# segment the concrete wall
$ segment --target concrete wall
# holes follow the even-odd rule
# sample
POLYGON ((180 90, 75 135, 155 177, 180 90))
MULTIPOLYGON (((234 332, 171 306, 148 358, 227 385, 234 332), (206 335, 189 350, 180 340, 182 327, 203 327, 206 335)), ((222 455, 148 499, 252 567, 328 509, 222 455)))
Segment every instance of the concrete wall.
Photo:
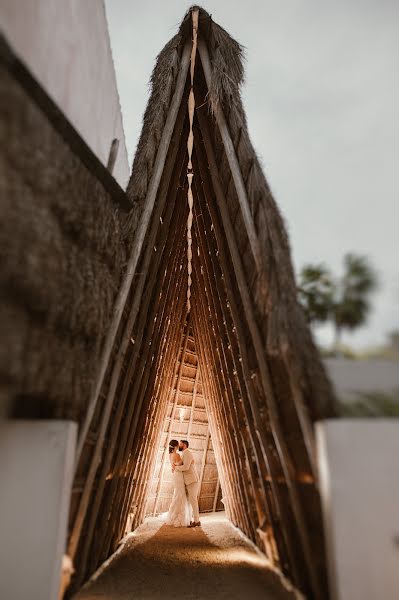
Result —
POLYGON ((353 419, 347 420, 339 419, 317 423, 316 430, 320 484, 328 557, 331 594, 332 600, 396 600, 399 596, 399 532, 398 517, 399 495, 399 419, 353 419))
POLYGON ((119 149, 113 173, 119 184, 125 189, 129 175, 129 167, 122 123, 121 113, 103 0, 3 0, 0 4, 0 20, 3 33, 15 52, 25 63, 33 74, 57 104, 101 161, 107 165, 111 143, 114 138, 119 139, 119 149))
POLYGON ((65 551, 70 492, 73 479, 77 424, 67 421, 36 421, 8 420, 0 423, 0 476, 1 480, 0 501, 0 597, 5 600, 21 600, 25 598, 32 600, 57 600, 60 583, 62 558, 65 551))

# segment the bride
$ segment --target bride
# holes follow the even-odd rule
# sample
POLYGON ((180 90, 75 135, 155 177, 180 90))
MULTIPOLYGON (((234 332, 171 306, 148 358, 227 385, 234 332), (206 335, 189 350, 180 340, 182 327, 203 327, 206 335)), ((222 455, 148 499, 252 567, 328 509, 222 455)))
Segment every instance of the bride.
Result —
MULTIPOLYGON (((174 490, 173 497, 167 514, 166 515, 166 524, 175 527, 187 527, 190 522, 190 507, 188 502, 184 480, 183 472, 181 472, 174 470, 172 477, 174 490)), ((177 466, 182 465, 182 460, 178 454, 179 442, 176 440, 171 440, 169 444, 169 458, 171 466, 175 465, 177 466)))

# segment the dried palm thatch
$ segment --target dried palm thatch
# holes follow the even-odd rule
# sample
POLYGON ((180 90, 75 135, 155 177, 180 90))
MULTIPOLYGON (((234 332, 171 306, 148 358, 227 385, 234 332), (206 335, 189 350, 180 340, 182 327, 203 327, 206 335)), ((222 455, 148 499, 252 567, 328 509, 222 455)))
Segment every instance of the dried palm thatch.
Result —
MULTIPOLYGON (((287 231, 282 215, 272 195, 258 158, 250 140, 241 94, 241 88, 244 81, 244 49, 202 9, 200 9, 199 30, 207 45, 212 65, 212 79, 204 99, 208 113, 214 113, 220 106, 224 112, 242 173, 251 212, 263 259, 263 268, 251 273, 251 287, 257 291, 256 302, 257 316, 263 323, 263 332, 268 355, 275 356, 292 353, 300 359, 298 375, 311 389, 314 385, 317 393, 309 395, 309 399, 318 397, 318 403, 309 405, 314 419, 334 413, 330 387, 324 376, 322 367, 297 301, 296 286, 287 231)), ((150 80, 151 95, 143 118, 143 126, 134 160, 132 174, 126 191, 134 207, 133 214, 138 215, 146 196, 152 170, 177 76, 179 63, 185 42, 191 35, 191 10, 184 17, 178 34, 172 38, 159 54, 150 80)), ((220 134, 215 129, 215 157, 231 215, 235 215, 238 201, 220 134)), ((242 223, 238 218, 234 227, 239 240, 242 223)))
MULTIPOLYGON (((2 341, 0 363, 3 399, 10 415, 28 418, 67 418, 80 421, 85 412, 105 331, 109 325, 113 304, 125 263, 126 251, 122 231, 127 215, 94 170, 103 168, 96 159, 24 67, 1 40, 1 152, 0 157, 1 209, 0 243, 2 262, 0 285, 2 291, 1 318, 2 341), (91 164, 89 169, 76 149, 76 140, 91 164)), ((119 187, 113 182, 111 189, 119 187)))

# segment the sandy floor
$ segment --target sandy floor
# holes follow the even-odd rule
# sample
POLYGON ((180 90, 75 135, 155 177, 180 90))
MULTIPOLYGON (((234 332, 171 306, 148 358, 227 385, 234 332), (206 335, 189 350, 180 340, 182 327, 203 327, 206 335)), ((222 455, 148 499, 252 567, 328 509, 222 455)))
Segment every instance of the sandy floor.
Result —
POLYGON ((73 600, 97 600, 170 599, 179 600, 208 599, 250 600, 259 599, 293 600, 300 598, 277 573, 270 569, 268 562, 220 513, 214 516, 202 517, 203 527, 194 529, 172 528, 162 524, 159 519, 149 519, 133 534, 128 537, 118 552, 106 562, 73 600))

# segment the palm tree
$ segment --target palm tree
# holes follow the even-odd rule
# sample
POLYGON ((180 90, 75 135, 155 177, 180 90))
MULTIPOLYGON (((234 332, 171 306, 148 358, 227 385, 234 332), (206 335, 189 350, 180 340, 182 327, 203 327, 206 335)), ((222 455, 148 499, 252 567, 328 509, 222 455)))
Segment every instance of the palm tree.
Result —
POLYGON ((331 314, 335 329, 334 350, 338 352, 342 330, 346 329, 353 330, 364 324, 366 321, 371 308, 370 299, 370 295, 377 287, 377 276, 365 257, 348 254, 344 257, 345 272, 343 276, 336 286, 335 295, 331 310, 331 314))
POLYGON ((328 268, 322 264, 317 265, 308 265, 304 266, 300 274, 300 283, 298 287, 298 295, 299 301, 303 308, 307 319, 309 323, 323 323, 329 318, 332 306, 334 292, 335 286, 328 268))
POLYGON ((341 279, 334 279, 326 266, 322 264, 316 265, 307 265, 301 270, 298 291, 298 299, 304 310, 309 323, 320 323, 332 320, 335 330, 333 349, 337 353, 339 349, 341 334, 344 329, 354 330, 365 323, 371 307, 370 296, 377 286, 377 278, 373 269, 369 264, 367 258, 348 253, 344 258, 345 271, 341 279))

